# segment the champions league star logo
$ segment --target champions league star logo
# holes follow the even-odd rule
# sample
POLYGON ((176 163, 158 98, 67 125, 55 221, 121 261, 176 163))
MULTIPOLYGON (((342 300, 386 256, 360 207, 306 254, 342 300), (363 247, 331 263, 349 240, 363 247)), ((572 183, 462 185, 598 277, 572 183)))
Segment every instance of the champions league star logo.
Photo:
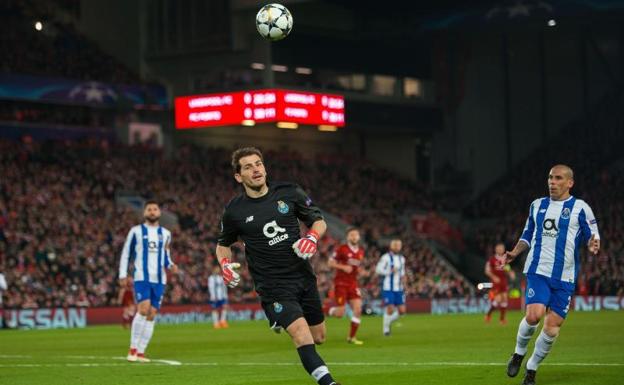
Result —
POLYGON ((83 83, 73 88, 69 93, 69 98, 95 103, 103 103, 113 101, 117 99, 117 93, 111 88, 101 83, 91 81, 83 83))
POLYGON ((564 219, 569 219, 570 215, 570 209, 566 207, 567 208, 564 208, 561 214, 561 217, 564 219))
POLYGON ((277 202, 278 206, 278 210, 281 214, 285 214, 289 212, 289 206, 284 202, 280 200, 280 201, 277 202))

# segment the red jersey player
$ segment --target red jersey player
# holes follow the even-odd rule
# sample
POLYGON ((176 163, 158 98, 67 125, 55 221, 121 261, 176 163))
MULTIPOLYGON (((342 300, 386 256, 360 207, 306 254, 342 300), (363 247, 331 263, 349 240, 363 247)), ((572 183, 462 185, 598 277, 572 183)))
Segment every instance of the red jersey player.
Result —
POLYGON ((347 341, 352 344, 361 345, 364 343, 355 337, 361 321, 362 303, 360 290, 357 283, 358 275, 358 268, 362 262, 364 257, 364 249, 359 245, 360 237, 359 229, 353 227, 349 227, 346 232, 346 237, 347 243, 339 246, 335 251, 329 262, 330 267, 336 269, 334 281, 334 289, 337 306, 329 308, 329 316, 341 317, 344 315, 346 302, 348 302, 353 312, 351 320, 350 332, 347 341))
POLYGON ((133 280, 128 278, 126 285, 122 287, 119 293, 118 301, 123 308, 122 319, 122 325, 124 329, 128 329, 130 325, 135 313, 135 304, 134 297, 133 280))
POLYGON ((508 275, 513 279, 515 275, 507 263, 505 253, 505 245, 502 243, 497 243, 495 247, 495 255, 490 257, 485 266, 485 274, 491 279, 493 286, 490 292, 490 297, 491 305, 485 318, 485 322, 490 322, 493 311, 500 308, 500 324, 506 324, 505 316, 508 304, 508 275))

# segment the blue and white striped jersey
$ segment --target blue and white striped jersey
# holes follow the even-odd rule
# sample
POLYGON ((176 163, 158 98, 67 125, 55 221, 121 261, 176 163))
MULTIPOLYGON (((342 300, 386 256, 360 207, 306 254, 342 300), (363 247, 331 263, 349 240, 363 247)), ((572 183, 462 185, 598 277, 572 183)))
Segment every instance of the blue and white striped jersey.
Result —
POLYGON ((227 300, 228 296, 227 295, 227 288, 222 278, 221 274, 211 274, 208 279, 208 286, 210 301, 216 301, 227 300))
POLYGON ((579 254, 581 246, 586 246, 593 233, 596 239, 600 239, 597 223, 592 210, 587 203, 580 199, 571 196, 563 201, 554 201, 548 197, 536 199, 531 205, 528 218, 520 240, 528 244, 530 248, 525 264, 524 273, 537 274, 562 281, 575 283, 580 266, 579 254))
POLYGON ((149 226, 142 224, 133 227, 128 234, 122 251, 119 269, 119 279, 127 277, 128 262, 134 258, 134 282, 147 281, 154 283, 166 284, 166 274, 164 270, 173 264, 170 254, 171 236, 171 232, 160 226, 149 226))
POLYGON ((384 276, 382 290, 387 291, 402 291, 404 288, 402 279, 405 275, 405 257, 400 254, 396 254, 389 252, 382 255, 376 267, 376 273, 379 275, 384 276))

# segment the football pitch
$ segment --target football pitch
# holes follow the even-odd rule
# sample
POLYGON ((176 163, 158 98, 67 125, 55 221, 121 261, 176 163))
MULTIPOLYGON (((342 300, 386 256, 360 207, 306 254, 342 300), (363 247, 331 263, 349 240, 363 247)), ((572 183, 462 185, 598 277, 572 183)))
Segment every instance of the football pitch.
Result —
MULTIPOLYGON (((275 335, 264 321, 232 322, 229 329, 213 330, 211 324, 158 325, 147 353, 154 361, 148 364, 126 363, 125 358, 130 333, 119 326, 90 327, 85 329, 0 331, 0 384, 116 384, 202 384, 219 385, 250 384, 315 384, 300 365, 298 356, 287 335, 275 335)), ((521 317, 520 312, 511 312, 507 326, 496 323, 484 324, 482 315, 412 315, 402 318, 390 337, 381 336, 381 317, 364 317, 358 337, 366 342, 362 347, 345 343, 348 322, 345 318, 328 320, 328 341, 317 349, 327 363, 335 378, 344 385, 401 384, 521 384, 524 368, 514 380, 505 375, 505 364, 514 346, 517 325, 521 317)), ((550 355, 541 366, 537 378, 537 384, 621 384, 624 367, 624 312, 602 312, 593 313, 574 312, 570 314, 550 355)), ((535 337, 530 346, 531 353, 535 337)))

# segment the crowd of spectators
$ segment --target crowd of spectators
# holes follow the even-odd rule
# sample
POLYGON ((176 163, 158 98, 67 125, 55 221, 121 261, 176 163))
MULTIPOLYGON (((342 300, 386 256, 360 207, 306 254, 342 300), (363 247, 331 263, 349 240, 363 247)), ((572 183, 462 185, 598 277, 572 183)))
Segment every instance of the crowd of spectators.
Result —
MULTIPOLYGON (((120 191, 133 191, 138 195, 159 200, 163 209, 177 215, 178 223, 173 229, 173 257, 182 270, 170 278, 165 303, 202 303, 207 300, 206 279, 216 261, 214 254, 221 213, 226 202, 241 190, 232 177, 229 150, 180 147, 173 158, 167 158, 158 150, 139 147, 114 146, 96 140, 76 142, 13 142, 0 139, 0 270, 5 273, 10 286, 5 295, 5 306, 11 308, 65 306, 96 306, 115 305, 118 297, 117 273, 120 251, 129 228, 141 220, 135 211, 114 202, 120 191)), ((269 180, 291 180, 300 183, 321 208, 361 228, 366 255, 361 278, 366 298, 379 298, 379 281, 373 270, 381 254, 387 250, 387 237, 399 235, 403 238, 409 278, 408 296, 414 298, 433 298, 463 296, 471 293, 471 285, 432 252, 426 241, 416 237, 410 227, 399 223, 397 213, 406 207, 429 202, 425 191, 363 161, 327 154, 310 160, 291 152, 266 152, 269 180)), ((327 235, 320 244, 320 253, 312 259, 319 278, 319 288, 324 296, 331 294, 332 271, 327 266, 327 259, 341 239, 327 235)), ((232 302, 251 301, 256 297, 247 269, 243 269, 241 285, 230 293, 232 302)), ((244 262, 242 250, 238 247, 234 258, 244 262)))
POLYGON ((4 27, 0 36, 0 51, 5 53, 0 62, 0 71, 92 80, 106 81, 114 83, 137 84, 141 83, 138 75, 132 72, 79 33, 73 25, 56 20, 52 2, 29 0, 3 0, 0 4, 0 24, 4 27), (41 31, 34 28, 37 21, 41 22, 41 31))

